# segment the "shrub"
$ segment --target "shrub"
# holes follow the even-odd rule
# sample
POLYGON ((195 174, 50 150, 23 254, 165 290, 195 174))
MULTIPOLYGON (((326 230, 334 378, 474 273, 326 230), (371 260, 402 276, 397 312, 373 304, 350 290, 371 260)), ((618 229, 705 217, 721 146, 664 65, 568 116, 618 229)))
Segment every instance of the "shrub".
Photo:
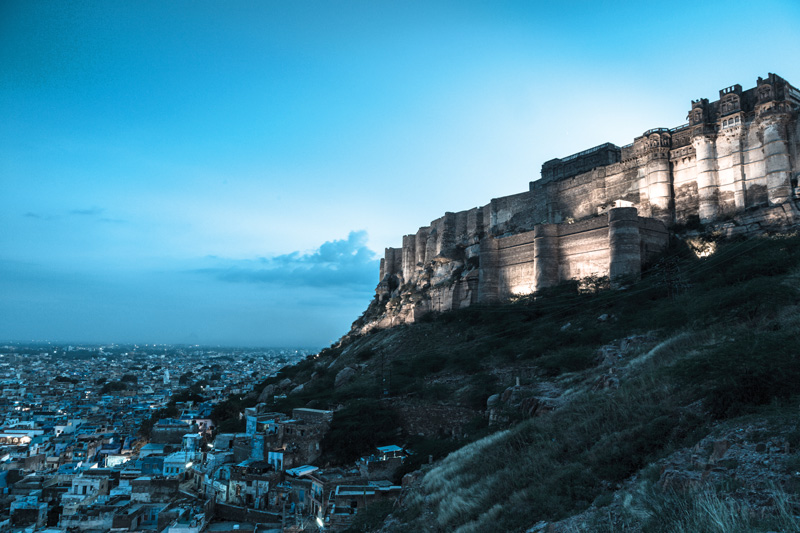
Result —
POLYGON ((321 442, 321 448, 326 460, 339 464, 351 463, 363 455, 371 453, 376 446, 391 444, 399 439, 398 431, 400 420, 394 409, 382 405, 375 401, 364 400, 354 402, 334 414, 330 429, 321 442))
POLYGON ((548 376, 555 376, 567 372, 575 372, 589 368, 595 364, 596 357, 594 350, 579 346, 577 347, 567 347, 547 354, 541 357, 537 360, 537 364, 541 367, 548 376))
POLYGON ((700 391, 704 391, 704 403, 715 418, 722 418, 740 415, 753 407, 767 404, 774 400, 783 401, 798 394, 797 385, 800 380, 800 355, 795 344, 796 339, 793 331, 753 331, 749 330, 709 350, 704 355, 680 361, 671 371, 678 379, 700 391))
POLYGON ((100 390, 100 394, 103 395, 111 392, 115 392, 129 389, 128 383, 124 382, 114 381, 116 382, 106 382, 100 390))
POLYGON ((497 379, 495 375, 485 373, 471 375, 468 386, 461 396, 461 403, 470 408, 476 410, 482 410, 486 409, 486 401, 495 391, 497 384, 497 379))

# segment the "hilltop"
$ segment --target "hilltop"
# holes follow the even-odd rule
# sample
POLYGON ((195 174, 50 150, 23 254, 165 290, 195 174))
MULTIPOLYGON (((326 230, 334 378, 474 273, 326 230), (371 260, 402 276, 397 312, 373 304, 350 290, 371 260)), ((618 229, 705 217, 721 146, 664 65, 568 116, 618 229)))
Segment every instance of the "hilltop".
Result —
POLYGON ((283 411, 299 406, 337 409, 319 464, 346 464, 374 446, 400 442, 416 452, 395 477, 404 481, 404 494, 383 527, 385 531, 523 531, 539 523, 540 531, 765 531, 776 528, 797 530, 794 506, 800 486, 800 427, 795 417, 800 369, 794 330, 800 314, 800 236, 778 236, 720 241, 699 235, 687 240, 706 257, 698 258, 685 241, 675 240, 662 257, 645 269, 642 278, 612 289, 602 277, 569 283, 508 303, 428 315, 417 323, 373 332, 321 352, 263 382, 265 392, 288 392, 271 407, 283 411), (722 530, 703 521, 730 521, 722 530))
POLYGON ((364 314, 353 323, 350 334, 356 336, 374 329, 414 322, 427 313, 462 309, 471 305, 501 303, 566 282, 589 277, 638 277, 643 267, 668 246, 670 229, 702 224, 726 224, 730 236, 782 230, 800 225, 798 177, 800 173, 800 91, 776 74, 770 74, 745 91, 739 84, 719 90, 719 100, 692 100, 688 123, 674 128, 651 128, 623 147, 607 143, 543 163, 539 180, 530 182, 528 191, 492 199, 485 205, 464 211, 449 212, 402 238, 402 247, 385 249, 374 299, 364 314))
POLYGON ((378 446, 397 445, 414 452, 393 475, 405 490, 397 505, 360 509, 351 530, 418 531, 713 531, 800 530, 795 507, 800 471, 800 430, 793 416, 800 370, 793 326, 799 317, 800 237, 780 233, 800 227, 797 178, 800 91, 773 73, 745 91, 739 84, 719 90, 719 100, 692 100, 688 123, 674 128, 651 128, 622 148, 608 143, 543 164, 541 178, 524 191, 466 211, 450 212, 402 238, 402 247, 385 249, 374 299, 339 343, 263 381, 260 395, 232 401, 217 412, 234 414, 259 402, 258 410, 289 413, 296 408, 320 409, 332 416, 330 428, 315 450, 315 467, 346 467, 378 446))

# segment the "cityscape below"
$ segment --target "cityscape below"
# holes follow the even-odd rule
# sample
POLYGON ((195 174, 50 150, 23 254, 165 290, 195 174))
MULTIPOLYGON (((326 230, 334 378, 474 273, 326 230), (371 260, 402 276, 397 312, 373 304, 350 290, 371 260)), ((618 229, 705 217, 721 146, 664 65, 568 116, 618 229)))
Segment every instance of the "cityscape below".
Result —
POLYGON ((189 533, 206 529, 220 531, 239 529, 244 523, 259 531, 289 531, 318 516, 323 523, 345 524, 354 516, 353 491, 370 500, 397 495, 400 488, 380 478, 401 462, 405 451, 395 445, 382 448, 373 457, 363 458, 361 473, 356 466, 322 470, 309 464, 319 457, 320 443, 330 424, 333 411, 304 408, 293 408, 291 416, 266 410, 267 405, 287 399, 273 384, 264 389, 262 382, 284 367, 314 356, 314 350, 281 348, 244 349, 178 345, 72 345, 49 343, 11 343, 0 347, 0 400, 4 415, 0 429, 0 523, 17 530, 150 530, 189 533), (258 396, 258 404, 237 411, 238 401, 258 396))

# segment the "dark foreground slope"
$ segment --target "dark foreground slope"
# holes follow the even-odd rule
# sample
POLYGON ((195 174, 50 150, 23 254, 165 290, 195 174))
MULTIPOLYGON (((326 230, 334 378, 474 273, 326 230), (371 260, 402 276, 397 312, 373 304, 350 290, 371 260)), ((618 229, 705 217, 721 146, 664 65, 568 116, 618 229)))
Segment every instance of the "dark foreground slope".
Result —
POLYGON ((289 393, 273 407, 339 407, 320 463, 347 463, 376 444, 404 443, 419 452, 404 470, 420 468, 382 528, 386 531, 523 531, 534 526, 540 531, 798 531, 795 505, 800 485, 800 425, 797 413, 800 390, 800 351, 797 347, 797 325, 800 318, 800 237, 788 236, 720 243, 713 254, 701 260, 679 245, 640 279, 617 289, 605 288, 603 280, 588 280, 581 286, 563 286, 546 295, 500 307, 472 308, 429 318, 423 323, 378 332, 326 351, 266 381, 263 400, 283 391, 289 393), (426 465, 429 456, 442 459, 426 465))

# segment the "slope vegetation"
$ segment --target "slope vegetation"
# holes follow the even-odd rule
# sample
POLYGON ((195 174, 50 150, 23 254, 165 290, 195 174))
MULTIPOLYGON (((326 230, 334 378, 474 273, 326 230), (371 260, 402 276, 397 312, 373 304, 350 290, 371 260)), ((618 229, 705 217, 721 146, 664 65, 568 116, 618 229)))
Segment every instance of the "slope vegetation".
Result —
POLYGON ((800 237, 776 236, 729 242, 703 241, 699 248, 715 252, 700 260, 681 242, 637 279, 613 289, 602 279, 586 280, 504 306, 478 307, 431 317, 421 323, 373 333, 286 369, 263 384, 270 393, 288 392, 273 407, 342 407, 324 444, 323 462, 343 464, 376 444, 403 443, 418 452, 399 475, 416 470, 406 481, 409 487, 382 526, 384 531, 712 531, 798 530, 794 505, 800 485, 800 426, 796 417, 800 378, 800 358, 795 331, 800 315, 800 237))

